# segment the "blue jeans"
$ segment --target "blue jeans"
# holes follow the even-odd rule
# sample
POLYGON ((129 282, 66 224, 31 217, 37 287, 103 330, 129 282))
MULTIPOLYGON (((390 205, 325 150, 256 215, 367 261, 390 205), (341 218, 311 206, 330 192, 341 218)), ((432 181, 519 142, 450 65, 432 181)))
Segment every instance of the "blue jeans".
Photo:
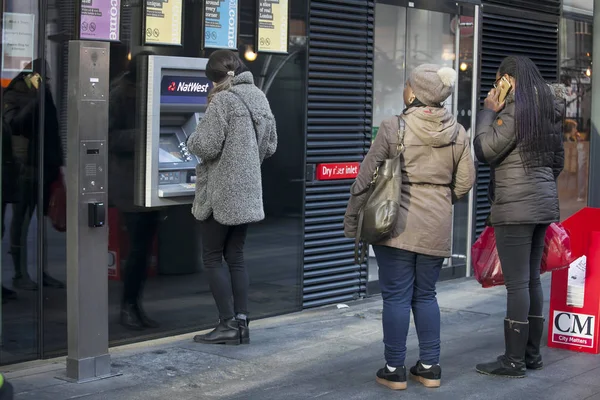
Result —
POLYGON ((410 313, 412 308, 419 342, 421 363, 434 365, 439 363, 440 351, 440 312, 436 296, 436 284, 445 258, 425 255, 385 246, 373 246, 379 267, 379 279, 383 300, 383 326, 386 363, 392 367, 401 367, 405 365, 406 349, 406 341, 410 323, 410 313))

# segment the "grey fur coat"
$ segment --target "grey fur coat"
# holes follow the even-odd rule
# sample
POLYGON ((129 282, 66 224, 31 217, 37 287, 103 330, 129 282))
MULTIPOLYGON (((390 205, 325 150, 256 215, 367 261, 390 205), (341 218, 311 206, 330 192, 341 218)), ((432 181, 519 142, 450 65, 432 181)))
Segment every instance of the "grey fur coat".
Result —
POLYGON ((233 78, 233 89, 215 94, 208 106, 205 114, 192 135, 188 138, 188 149, 194 154, 200 157, 201 162, 196 168, 197 177, 195 197, 192 208, 192 213, 197 220, 205 221, 212 215, 218 223, 231 226, 256 222, 263 220, 265 216, 263 205, 261 165, 265 158, 272 156, 276 150, 277 144, 276 122, 267 99, 263 92, 255 86, 252 73, 245 72, 233 78), (251 111, 251 115, 239 96, 243 99, 251 111))

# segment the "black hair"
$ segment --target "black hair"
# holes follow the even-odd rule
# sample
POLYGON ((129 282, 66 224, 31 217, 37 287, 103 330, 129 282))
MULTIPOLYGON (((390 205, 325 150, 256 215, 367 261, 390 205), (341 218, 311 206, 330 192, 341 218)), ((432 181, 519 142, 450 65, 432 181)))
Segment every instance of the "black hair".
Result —
POLYGON ((245 72, 249 70, 248 69, 238 55, 232 51, 228 50, 218 50, 210 55, 206 68, 206 77, 215 83, 208 100, 210 102, 213 96, 219 92, 231 89, 233 77, 245 72), (230 75, 232 71, 234 75, 230 75))
MULTIPOLYGON (((417 98, 415 97, 414 101, 411 104, 407 105, 403 111, 403 115, 407 113, 409 109, 417 107, 429 107, 417 98)), ((441 105, 435 105, 431 107, 437 108, 441 108, 443 106, 441 105)))
POLYGON ((216 83, 219 83, 229 77, 228 72, 233 71, 236 76, 248 70, 238 55, 232 51, 228 50, 218 50, 210 55, 206 68, 206 74, 207 78, 216 83))
POLYGON ((554 144, 549 135, 554 129, 553 123, 555 119, 554 96, 539 70, 532 60, 526 57, 516 56, 511 56, 504 59, 498 71, 499 76, 509 75, 515 79, 515 120, 516 136, 522 158, 526 169, 543 165, 545 156, 552 151, 554 144))

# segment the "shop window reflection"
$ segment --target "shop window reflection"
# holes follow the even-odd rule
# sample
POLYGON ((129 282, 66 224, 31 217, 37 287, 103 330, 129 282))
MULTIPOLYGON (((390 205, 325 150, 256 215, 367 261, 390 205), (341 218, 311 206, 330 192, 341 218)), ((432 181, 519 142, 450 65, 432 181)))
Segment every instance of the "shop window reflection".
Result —
MULTIPOLYGON (((191 211, 191 205, 172 206, 155 209, 131 208, 134 188, 142 184, 134 173, 136 160, 143 156, 135 144, 145 129, 140 113, 144 106, 147 83, 133 72, 141 68, 131 66, 151 53, 117 44, 111 47, 111 73, 109 150, 109 242, 112 264, 109 268, 110 338, 113 344, 151 337, 163 336, 168 332, 184 332, 214 325, 217 313, 201 259, 200 244, 201 236, 191 211), (132 254, 139 256, 132 262, 132 254)), ((250 277, 250 312, 253 319, 297 310, 301 308, 302 225, 304 186, 304 140, 306 73, 306 42, 291 40, 289 55, 252 54, 245 38, 240 45, 240 55, 254 75, 256 84, 266 93, 278 125, 279 141, 277 152, 263 164, 262 173, 264 203, 266 218, 263 222, 250 226, 246 243, 245 259, 250 277)), ((188 35, 184 41, 187 47, 179 52, 163 47, 146 48, 156 55, 199 56, 198 49, 189 45, 193 42, 188 35)), ((205 51, 201 56, 208 57, 210 53, 205 51)))
POLYGON ((561 82, 566 88, 566 112, 563 133, 565 152, 565 164, 564 169, 558 180, 558 184, 561 212, 561 219, 567 218, 587 205, 589 168, 589 150, 591 126, 591 92, 592 28, 591 22, 568 18, 562 18, 560 41, 561 49, 561 82))

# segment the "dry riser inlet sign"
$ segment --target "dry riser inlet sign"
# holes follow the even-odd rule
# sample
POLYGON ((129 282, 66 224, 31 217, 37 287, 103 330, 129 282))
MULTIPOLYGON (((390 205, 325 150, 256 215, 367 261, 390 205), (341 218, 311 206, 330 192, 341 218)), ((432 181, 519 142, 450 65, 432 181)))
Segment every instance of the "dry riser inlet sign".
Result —
POLYGON ((148 44, 174 45, 178 46, 182 44, 182 0, 146 0, 145 33, 145 43, 148 44))
POLYGON ((238 0, 205 0, 204 15, 204 48, 227 49, 237 50, 238 20, 238 0))
POLYGON ((90 40, 115 41, 119 41, 120 14, 121 0, 82 0, 81 4, 80 33, 80 38, 90 40))
POLYGON ((257 48, 258 52, 283 53, 288 53, 289 11, 289 0, 259 0, 258 35, 258 44, 257 48))

